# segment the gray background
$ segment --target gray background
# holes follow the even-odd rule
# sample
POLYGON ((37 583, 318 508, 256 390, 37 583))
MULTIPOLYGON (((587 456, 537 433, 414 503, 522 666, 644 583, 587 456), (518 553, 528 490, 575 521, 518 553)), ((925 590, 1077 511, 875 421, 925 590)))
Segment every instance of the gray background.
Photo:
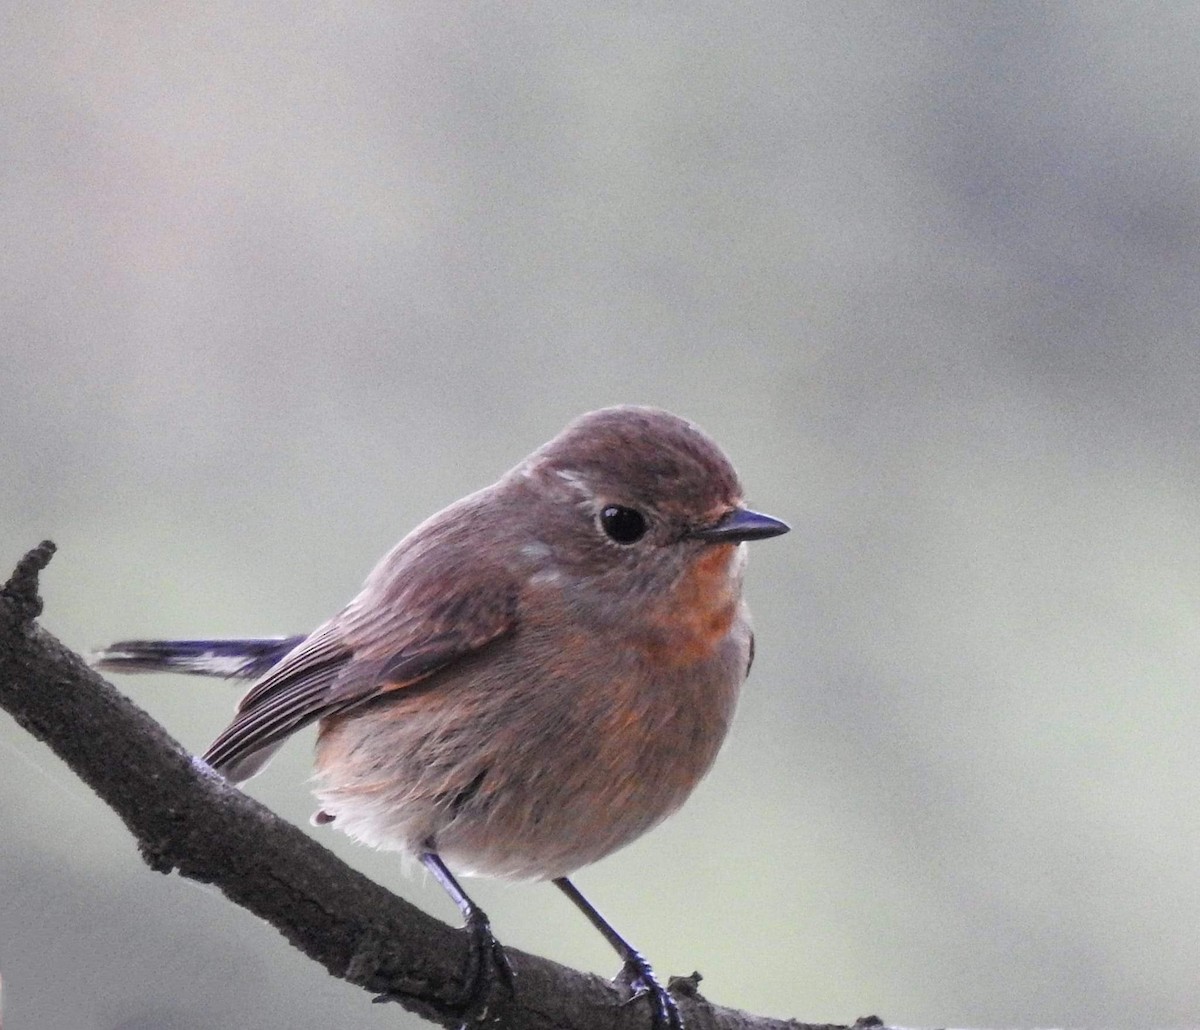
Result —
MULTIPOLYGON (((749 580, 760 654, 729 746, 688 807, 655 833, 579 876, 579 883, 665 974, 701 970, 713 1000, 779 1015, 842 1021, 872 1012, 906 1024, 1134 1026, 1200 1021, 1200 897, 1198 445, 1200 270, 1200 8, 1190 4, 293 4, 4 4, 0 25, 0 545, 4 567, 45 535, 62 548, 45 579, 46 626, 80 649, 129 636, 305 631, 349 599, 376 558, 430 511, 488 482, 581 411, 622 400, 660 404, 697 420, 729 449, 757 505, 794 523, 791 536, 754 547, 749 580)), ((146 871, 119 822, 48 753, 0 716, 0 960, 8 1027, 27 1028, 398 1027, 414 1021, 329 977, 210 890, 146 871)), ((600 940, 549 886, 476 885, 504 941, 609 975, 617 965, 600 940)), ((121 687, 196 750, 225 723, 237 692, 227 684, 126 678, 121 687)), ((290 820, 307 820, 310 736, 291 745, 250 791, 290 820)), ((434 884, 404 875, 400 861, 319 833, 354 865, 449 920, 456 915, 434 884)))

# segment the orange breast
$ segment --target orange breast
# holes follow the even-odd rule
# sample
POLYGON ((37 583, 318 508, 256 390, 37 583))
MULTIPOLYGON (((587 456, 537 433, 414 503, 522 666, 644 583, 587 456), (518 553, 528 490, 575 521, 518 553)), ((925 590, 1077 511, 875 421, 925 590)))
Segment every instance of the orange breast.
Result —
POLYGON ((694 560, 666 599, 651 609, 646 619, 645 649, 654 660, 678 665, 691 664, 709 659, 727 636, 738 611, 739 598, 731 570, 736 551, 734 543, 708 547, 694 560))

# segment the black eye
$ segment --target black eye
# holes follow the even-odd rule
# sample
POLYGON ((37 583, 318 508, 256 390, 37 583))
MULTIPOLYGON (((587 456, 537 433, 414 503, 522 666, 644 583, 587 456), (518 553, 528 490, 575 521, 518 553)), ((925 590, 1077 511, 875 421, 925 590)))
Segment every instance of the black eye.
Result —
POLYGON ((634 509, 621 506, 611 505, 604 508, 600 514, 600 523, 605 533, 614 541, 620 544, 632 544, 641 538, 647 530, 646 520, 640 512, 634 509))

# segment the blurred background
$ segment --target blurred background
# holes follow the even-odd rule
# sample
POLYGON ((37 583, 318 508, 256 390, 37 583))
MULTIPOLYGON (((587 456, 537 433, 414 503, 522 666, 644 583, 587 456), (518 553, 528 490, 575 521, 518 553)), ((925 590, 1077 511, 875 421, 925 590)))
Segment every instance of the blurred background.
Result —
MULTIPOLYGON (((620 401, 659 404, 696 420, 729 450, 756 506, 792 522, 792 535, 753 547, 748 583, 760 647, 730 744, 688 807, 650 836, 578 876, 579 884, 665 975, 702 971, 712 1000, 778 1016, 845 1022, 869 1013, 910 1025, 1163 1025, 1200 1021, 1200 708, 1200 417, 1200 6, 1150 3, 672 4, 4 4, 0 16, 0 565, 48 535, 61 549, 43 580, 46 627, 80 651, 121 637, 305 632, 347 601, 377 558, 429 512, 492 480, 581 411, 620 401)), ((52 755, 0 715, 0 971, 13 1030, 415 1027, 418 1021, 328 976, 214 891, 146 869, 122 825, 52 755)), ((618 966, 602 941, 550 886, 473 884, 504 942, 608 975, 618 966)), ((120 687, 196 751, 225 724, 239 691, 221 682, 122 678, 120 687)), ((311 735, 296 741, 248 789, 288 820, 307 822, 311 735)), ((436 885, 403 874, 399 860, 311 829, 351 863, 450 922, 457 916, 436 885)))

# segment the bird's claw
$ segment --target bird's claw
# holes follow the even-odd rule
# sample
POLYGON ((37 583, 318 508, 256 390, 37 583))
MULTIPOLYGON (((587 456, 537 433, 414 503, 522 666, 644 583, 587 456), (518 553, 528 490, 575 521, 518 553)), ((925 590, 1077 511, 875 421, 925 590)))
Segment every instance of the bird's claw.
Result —
POLYGON ((484 1015, 494 990, 499 986, 511 993, 515 985, 515 974, 503 947, 493 934, 488 918, 482 911, 474 909, 464 928, 468 936, 468 953, 461 990, 446 1001, 461 1012, 464 1030, 484 1015))
MULTIPOLYGON (((462 1020, 459 1030, 470 1030, 472 1024, 482 1020, 486 1014, 495 989, 501 987, 511 993, 515 985, 515 973, 504 949, 492 932, 489 921, 485 914, 475 909, 464 928, 468 936, 468 952, 460 988, 441 1000, 445 1005, 459 1014, 462 1020)), ((385 993, 374 997, 374 1003, 402 1002, 402 995, 385 993)))
POLYGON ((676 1002, 669 992, 658 980, 649 964, 640 954, 634 953, 626 961, 617 979, 633 992, 624 1004, 630 1004, 644 997, 649 999, 651 1004, 654 1030, 684 1030, 684 1024, 676 1002))

